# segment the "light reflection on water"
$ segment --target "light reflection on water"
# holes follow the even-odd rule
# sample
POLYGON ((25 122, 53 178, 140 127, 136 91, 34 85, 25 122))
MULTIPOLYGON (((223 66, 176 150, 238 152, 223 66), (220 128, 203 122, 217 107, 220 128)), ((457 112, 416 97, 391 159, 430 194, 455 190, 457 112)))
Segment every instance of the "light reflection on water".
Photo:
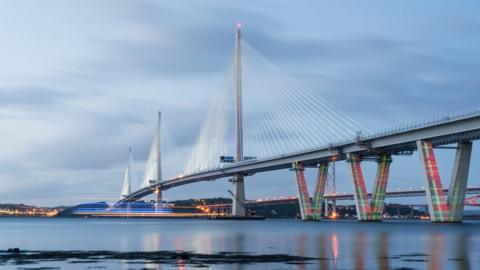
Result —
MULTIPOLYGON (((361 223, 345 221, 335 222, 303 222, 294 220, 240 221, 174 220, 64 219, 0 219, 0 249, 15 247, 31 250, 109 250, 132 251, 183 250, 199 253, 213 254, 224 251, 257 254, 286 254, 322 258, 312 263, 302 264, 256 264, 212 265, 210 269, 356 269, 430 269, 434 270, 467 269, 479 269, 480 249, 470 248, 480 246, 480 222, 470 222, 463 224, 431 224, 427 222, 403 222, 361 223)), ((179 259, 176 266, 149 264, 132 264, 125 261, 100 263, 110 269, 139 269, 143 268, 160 269, 192 269, 179 259)), ((74 265, 66 263, 55 263, 47 262, 40 266, 67 266, 66 269, 83 269, 85 265, 74 265)))

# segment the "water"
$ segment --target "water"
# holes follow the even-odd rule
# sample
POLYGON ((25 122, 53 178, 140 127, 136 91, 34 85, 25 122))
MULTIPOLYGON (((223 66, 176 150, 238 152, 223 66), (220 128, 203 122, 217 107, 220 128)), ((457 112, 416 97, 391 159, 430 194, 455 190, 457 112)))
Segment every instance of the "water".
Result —
MULTIPOLYGON (((16 247, 26 250, 105 250, 128 251, 184 250, 198 253, 212 254, 223 251, 244 252, 255 254, 273 254, 277 253, 324 258, 328 259, 305 264, 268 263, 250 264, 209 265, 206 269, 412 269, 480 269, 480 226, 480 222, 466 222, 462 224, 433 224, 426 222, 403 221, 378 223, 360 223, 352 221, 320 222, 305 222, 294 220, 240 221, 190 220, 108 219, 32 219, 2 218, 0 222, 0 249, 16 247)), ((59 267, 67 269, 196 269, 192 266, 183 264, 180 260, 177 264, 160 265, 141 262, 133 263, 123 260, 109 260, 105 261, 78 264, 67 261, 20 265, 0 265, 1 269, 43 269, 39 267, 59 267)))

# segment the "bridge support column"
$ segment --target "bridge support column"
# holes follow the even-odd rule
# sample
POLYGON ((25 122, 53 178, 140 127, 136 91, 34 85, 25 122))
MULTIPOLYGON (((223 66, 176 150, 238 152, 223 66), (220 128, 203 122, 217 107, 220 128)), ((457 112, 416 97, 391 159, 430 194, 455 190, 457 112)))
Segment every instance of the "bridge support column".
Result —
POLYGON ((375 184, 373 198, 371 202, 369 201, 364 178, 361 166, 361 161, 359 155, 351 152, 348 157, 348 161, 350 165, 352 175, 354 191, 354 197, 358 221, 381 221, 384 207, 384 201, 388 178, 389 169, 391 161, 391 154, 385 154, 381 155, 379 160, 375 184))
POLYGON ((463 212, 466 194, 467 185, 470 162, 472 147, 472 142, 463 142, 458 144, 453 169, 452 175, 447 202, 449 206, 450 210, 450 217, 451 221, 456 222, 461 222, 463 218, 463 212))
POLYGON ((246 216, 245 199, 245 197, 244 176, 240 174, 238 174, 233 177, 233 179, 235 187, 235 198, 233 198, 232 207, 232 215, 235 216, 244 217, 246 216))
POLYGON ((304 169, 303 165, 299 162, 294 162, 292 168, 295 171, 296 177, 297 188, 299 204, 301 216, 302 221, 303 220, 307 220, 312 219, 312 208, 305 179, 304 173, 304 169))
POLYGON ((392 162, 391 155, 387 154, 381 156, 378 162, 378 165, 376 179, 374 186, 374 191, 372 196, 371 205, 371 212, 373 220, 381 220, 383 215, 384 208, 385 202, 385 196, 388 180, 389 170, 391 162, 392 162))
POLYGON ((317 184, 316 187, 313 201, 312 218, 315 220, 319 220, 321 219, 321 215, 322 205, 324 201, 324 196, 327 178, 328 172, 328 162, 324 162, 319 164, 317 180, 317 184))
POLYGON ((163 206, 163 201, 162 190, 160 188, 156 188, 155 192, 156 196, 156 208, 162 208, 163 206))
POLYGON ((442 183, 440 177, 432 143, 428 141, 417 141, 417 146, 420 158, 425 175, 425 186, 428 206, 431 222, 461 222, 463 218, 463 208, 464 204, 466 187, 468 178, 469 166, 472 146, 472 142, 463 142, 458 144, 449 192, 448 199, 446 201, 443 191, 442 183))
POLYGON ((365 221, 370 219, 369 215, 371 211, 370 205, 368 199, 368 195, 366 189, 365 183, 361 167, 361 163, 359 155, 354 153, 349 155, 348 160, 350 164, 353 181, 354 195, 357 217, 358 220, 365 221))
POLYGON ((425 185, 427 201, 429 210, 430 216, 431 221, 436 222, 445 222, 449 220, 449 211, 448 206, 443 193, 443 189, 434 153, 432 143, 425 141, 418 141, 417 146, 423 169, 426 176, 425 181, 425 185))

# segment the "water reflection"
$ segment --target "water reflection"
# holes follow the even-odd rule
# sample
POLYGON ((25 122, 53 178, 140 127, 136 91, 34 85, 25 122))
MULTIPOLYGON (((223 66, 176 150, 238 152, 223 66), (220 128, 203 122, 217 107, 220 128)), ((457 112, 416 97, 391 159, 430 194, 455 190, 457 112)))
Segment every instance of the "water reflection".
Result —
MULTIPOLYGON (((345 228, 335 229, 328 227, 317 227, 305 232, 298 230, 292 233, 285 233, 280 235, 262 231, 262 235, 257 231, 223 232, 218 234, 214 231, 205 230, 187 235, 179 233, 171 236, 159 233, 152 233, 144 234, 142 238, 142 250, 151 250, 174 249, 210 254, 223 251, 239 253, 264 254, 273 253, 279 253, 320 258, 313 265, 309 262, 301 262, 291 267, 301 270, 308 269, 318 269, 322 270, 337 269, 354 269, 358 270, 371 269, 389 270, 394 269, 466 270, 475 269, 469 257, 469 241, 473 241, 475 232, 465 233, 454 227, 423 227, 423 231, 415 232, 415 226, 411 229, 397 228, 390 231, 391 224, 366 226, 356 224, 345 228), (172 246, 169 241, 173 242, 172 246)), ((214 269, 255 269, 254 264, 233 264, 235 265, 209 266, 214 269)), ((121 250, 128 247, 131 236, 127 236, 120 244, 121 250)), ((177 269, 185 269, 190 267, 182 260, 177 260, 177 269)), ((160 265, 144 264, 147 268, 160 269, 160 265)), ((128 269, 128 262, 124 262, 123 268, 128 269)))
POLYGON ((212 235, 208 233, 200 233, 196 235, 191 240, 193 245, 194 251, 194 252, 199 253, 211 254, 212 252, 212 248, 213 242, 212 235))
MULTIPOLYGON (((466 224, 431 224, 401 221, 372 224, 368 223, 340 222, 258 221, 247 222, 193 221, 147 221, 127 220, 120 223, 116 220, 5 220, 0 223, 0 249, 8 248, 18 242, 20 248, 34 250, 79 250, 166 251, 181 250, 211 254, 222 252, 243 252, 254 255, 265 254, 284 254, 320 258, 316 261, 309 261, 305 264, 285 263, 219 264, 209 265, 207 269, 307 269, 318 269, 322 270, 337 269, 437 269, 442 270, 479 269, 480 250, 475 247, 480 246, 480 222, 466 222, 466 224)), ((160 269, 191 269, 195 267, 187 260, 178 259, 173 265, 148 262, 144 264, 134 260, 122 262, 118 261, 112 262, 108 269, 139 269, 143 268, 160 269)))
POLYGON ((377 236, 373 241, 373 246, 369 246, 369 242, 366 235, 363 233, 358 233, 356 236, 356 240, 354 243, 354 255, 353 268, 357 270, 361 270, 365 269, 365 265, 370 259, 364 254, 368 254, 368 250, 375 250, 375 259, 377 269, 382 270, 386 270, 390 269, 389 266, 388 241, 388 234, 382 233, 377 236))
POLYGON ((246 252, 245 251, 245 245, 246 235, 242 233, 239 233, 235 235, 235 252, 240 253, 246 252))
POLYGON ((331 235, 332 243, 332 247, 333 265, 336 270, 337 265, 337 261, 339 254, 339 249, 338 238, 336 233, 334 233, 331 235))
POLYGON ((376 240, 376 251, 377 259, 378 269, 382 270, 386 270, 390 269, 388 249, 388 234, 382 232, 376 240))
POLYGON ((319 235, 318 239, 319 247, 318 245, 319 253, 319 258, 321 259, 319 262, 319 269, 322 270, 327 270, 329 266, 328 265, 326 246, 327 246, 327 236, 323 234, 319 235))
POLYGON ((353 266, 355 270, 363 270, 364 268, 364 258, 365 256, 363 252, 364 252, 365 248, 365 235, 362 233, 360 233, 356 235, 354 243, 354 264, 353 266))
POLYGON ((431 236, 430 243, 430 257, 428 261, 428 269, 431 270, 442 270, 443 268, 443 264, 442 259, 443 257, 445 240, 443 235, 441 234, 434 234, 431 236))
MULTIPOLYGON (((246 238, 245 234, 241 233, 237 233, 235 237, 235 252, 240 253, 246 252, 245 251, 245 238, 246 238)), ((236 263, 235 265, 235 269, 238 270, 242 270, 244 269, 243 264, 236 263)))
MULTIPOLYGON (((370 269, 388 270, 393 269, 418 269, 441 270, 445 269, 464 270, 468 270, 472 269, 470 264, 468 242, 469 237, 467 234, 447 235, 438 232, 427 235, 423 240, 425 245, 422 245, 422 239, 414 239, 412 245, 416 249, 407 248, 407 252, 396 252, 394 255, 390 250, 395 249, 395 244, 404 245, 398 241, 400 240, 394 236, 395 240, 390 241, 391 235, 387 233, 369 234, 363 232, 359 232, 351 235, 337 235, 336 233, 328 234, 322 233, 316 238, 318 251, 317 255, 319 259, 317 269, 324 270, 334 269, 353 269, 357 270, 370 269), (338 258, 339 248, 339 242, 348 245, 340 247, 344 252, 343 257, 338 258), (351 259, 348 255, 350 249, 351 259), (341 265, 337 268, 337 262, 341 265)), ((304 243, 304 239, 297 239, 304 243)), ((302 251, 299 255, 305 255, 302 251)))
POLYGON ((153 234, 146 234, 144 235, 142 243, 143 243, 143 250, 150 251, 156 251, 161 250, 161 244, 160 246, 161 240, 161 235, 157 233, 153 234))
POLYGON ((455 257, 451 259, 454 263, 456 267, 454 268, 459 270, 461 269, 468 270, 472 269, 470 265, 470 262, 468 254, 469 246, 469 239, 468 234, 461 234, 456 237, 456 240, 453 245, 454 251, 453 253, 455 257))
MULTIPOLYGON (((296 238, 296 254, 303 257, 307 257, 309 255, 307 254, 308 248, 308 236, 304 234, 299 234, 296 238)), ((307 263, 303 261, 298 264, 298 269, 301 270, 305 270, 305 263, 307 263)))
POLYGON ((185 263, 184 261, 180 259, 180 260, 177 261, 177 264, 178 270, 183 270, 187 269, 185 267, 185 263))

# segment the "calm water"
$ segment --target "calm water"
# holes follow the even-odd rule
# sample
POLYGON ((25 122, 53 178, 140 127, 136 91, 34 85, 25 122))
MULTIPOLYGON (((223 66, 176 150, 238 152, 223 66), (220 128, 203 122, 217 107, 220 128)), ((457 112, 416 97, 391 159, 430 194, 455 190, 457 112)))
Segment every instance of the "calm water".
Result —
MULTIPOLYGON (((15 247, 28 250, 107 250, 130 251, 181 250, 210 254, 223 251, 244 252, 255 254, 269 254, 280 253, 325 258, 329 259, 301 265, 283 264, 211 265, 208 269, 452 269, 480 269, 480 222, 466 222, 462 224, 432 224, 425 222, 403 222, 361 223, 344 221, 332 222, 305 222, 292 220, 242 221, 170 220, 110 219, 18 219, 2 218, 0 222, 0 249, 15 247)), ((67 262, 44 262, 32 265, 2 265, 1 269, 42 269, 39 267, 59 267, 66 269, 189 269, 193 267, 181 265, 132 264, 124 261, 105 261, 100 263, 74 264, 67 262)))

